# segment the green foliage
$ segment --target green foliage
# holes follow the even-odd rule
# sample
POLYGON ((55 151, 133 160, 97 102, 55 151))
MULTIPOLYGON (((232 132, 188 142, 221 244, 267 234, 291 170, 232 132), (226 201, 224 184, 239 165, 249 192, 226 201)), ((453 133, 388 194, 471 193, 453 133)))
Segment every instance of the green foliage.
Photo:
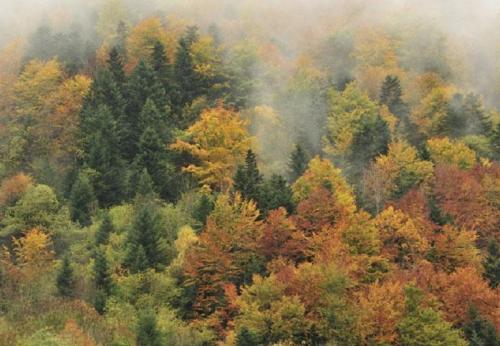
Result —
POLYGON ((422 306, 423 293, 416 288, 411 286, 406 289, 406 314, 402 321, 398 324, 398 330, 401 344, 409 346, 444 346, 449 345, 466 346, 467 342, 463 339, 458 331, 453 329, 450 323, 444 321, 438 312, 431 308, 422 306))
POLYGON ((30 230, 30 229, 39 227, 45 230, 53 230, 58 229, 63 226, 67 226, 69 222, 54 192, 49 186, 40 184, 29 188, 20 200, 12 207, 7 210, 7 215, 4 221, 5 227, 2 231, 3 235, 30 230))
POLYGON ((488 280, 491 287, 496 288, 500 283, 500 246, 497 240, 493 239, 488 243, 487 251, 487 255, 483 263, 484 267, 484 277, 488 280))
POLYGON ((262 182, 262 177, 257 166, 257 162, 256 157, 252 150, 248 150, 246 156, 245 160, 245 164, 238 167, 234 179, 234 189, 240 192, 243 197, 250 200, 258 201, 260 193, 260 186, 262 182))
POLYGON ((102 219, 101 223, 98 228, 95 235, 95 244, 98 246, 107 243, 110 235, 114 230, 113 224, 110 215, 108 211, 105 211, 102 219))
POLYGON ((161 268, 166 262, 167 258, 165 252, 165 246, 163 236, 163 223, 162 216, 158 208, 154 203, 146 201, 138 206, 133 222, 128 233, 127 246, 127 256, 124 263, 133 273, 140 272, 148 268, 161 268))
POLYGON ((70 214, 73 221, 78 223, 82 226, 89 226, 91 223, 91 217, 95 207, 95 198, 93 188, 87 175, 81 172, 79 173, 72 187, 70 195, 70 214))
POLYGON ((96 288, 104 293, 104 294, 109 295, 113 287, 113 282, 108 264, 108 259, 107 261, 106 255, 101 249, 97 249, 95 254, 93 270, 94 282, 96 288))
POLYGON ((260 188, 258 203, 258 206, 265 216, 270 211, 284 206, 288 213, 292 213, 295 209, 295 205, 293 199, 293 193, 285 178, 274 173, 269 179, 265 179, 260 188))
POLYGON ((307 154, 300 144, 296 144, 294 150, 291 155, 290 160, 290 180, 293 182, 304 173, 307 168, 307 166, 309 159, 307 154))
POLYGON ((65 256, 63 260, 61 267, 57 275, 56 282, 57 289, 60 296, 67 297, 72 297, 74 293, 75 285, 75 280, 72 267, 70 262, 69 257, 65 256))
POLYGON ((489 320, 482 318, 478 310, 474 306, 470 306, 468 313, 468 320, 462 328, 470 346, 500 346, 500 338, 497 334, 495 327, 489 320))
POLYGON ((136 331, 137 335, 137 346, 160 346, 164 345, 163 337, 158 329, 156 316, 153 311, 145 311, 140 313, 136 331))

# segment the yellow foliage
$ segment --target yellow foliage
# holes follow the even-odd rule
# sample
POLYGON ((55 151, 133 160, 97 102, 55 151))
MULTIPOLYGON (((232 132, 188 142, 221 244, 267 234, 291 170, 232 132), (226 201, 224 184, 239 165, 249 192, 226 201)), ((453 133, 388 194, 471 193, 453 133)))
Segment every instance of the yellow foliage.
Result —
POLYGON ((350 213, 354 213, 356 210, 355 200, 351 188, 341 174, 341 170, 333 166, 333 164, 329 161, 316 156, 309 163, 308 168, 304 173, 292 186, 294 198, 297 202, 305 200, 311 192, 321 187, 326 187, 333 192, 334 195, 338 204, 350 213))
POLYGON ((141 21, 136 26, 132 28, 127 39, 127 46, 129 62, 127 69, 132 69, 140 60, 144 60, 150 63, 154 45, 158 41, 167 46, 168 42, 166 31, 159 17, 152 17, 141 21))
POLYGON ((414 108, 411 114, 412 122, 418 126, 418 131, 423 135, 428 137, 440 133, 441 129, 440 127, 448 112, 448 104, 454 91, 454 89, 450 87, 437 87, 432 90, 423 98, 418 106, 414 108))
POLYGON ((185 171, 193 174, 199 179, 202 184, 207 185, 220 191, 224 191, 231 187, 233 181, 233 177, 236 167, 243 162, 247 151, 251 148, 252 140, 248 133, 246 127, 249 123, 241 119, 236 111, 225 108, 221 105, 204 111, 199 120, 188 129, 186 131, 187 140, 178 139, 172 146, 173 149, 181 151, 187 151, 199 160, 199 164, 192 164, 184 168, 185 171))
POLYGON ((54 253, 52 250, 52 243, 49 235, 42 231, 36 228, 27 232, 24 237, 17 239, 13 238, 14 250, 18 265, 28 268, 40 268, 38 269, 46 268, 52 261, 54 257, 54 253))
POLYGON ((472 168, 476 164, 477 158, 476 153, 461 141, 457 140, 451 140, 447 137, 442 138, 432 138, 427 141, 427 146, 432 161, 437 164, 452 164, 464 169, 472 168))
POLYGON ((29 62, 24 69, 18 80, 14 86, 16 106, 16 113, 21 116, 34 116, 39 118, 46 114, 47 108, 51 106, 52 98, 50 97, 57 89, 62 81, 63 75, 62 69, 59 62, 54 59, 46 62, 35 60, 29 62))
POLYGON ((425 254, 429 247, 429 245, 426 238, 422 226, 399 210, 395 210, 393 207, 389 207, 377 215, 373 222, 380 232, 380 237, 384 245, 384 249, 383 253, 392 260, 403 265, 410 263, 415 263, 416 259, 420 258, 425 254))

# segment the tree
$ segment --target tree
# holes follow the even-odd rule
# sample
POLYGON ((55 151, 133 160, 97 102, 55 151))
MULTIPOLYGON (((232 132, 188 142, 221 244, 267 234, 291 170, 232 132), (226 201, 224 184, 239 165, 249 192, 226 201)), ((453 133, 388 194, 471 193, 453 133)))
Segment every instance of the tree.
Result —
POLYGON ((75 285, 75 281, 72 267, 68 256, 65 256, 56 278, 56 284, 59 295, 63 297, 72 297, 74 293, 75 285))
POLYGON ((113 283, 106 255, 102 249, 97 249, 95 254, 93 270, 94 280, 95 287, 99 290, 101 290, 108 295, 110 294, 113 287, 113 283))
POLYGON ((308 156, 305 151, 300 144, 296 144, 294 150, 291 155, 290 160, 290 180, 293 182, 302 175, 305 171, 307 167, 308 161, 309 161, 308 156))
POLYGON ((489 281, 490 287, 495 288, 500 284, 500 246, 497 240, 493 239, 489 241, 487 249, 487 255, 483 263, 485 272, 484 273, 484 277, 489 281))
POLYGON ((403 345, 412 346, 430 346, 437 345, 444 346, 449 345, 466 346, 467 342, 461 338, 460 333, 452 328, 451 324, 442 320, 440 314, 431 308, 422 306, 422 292, 416 288, 411 286, 405 289, 406 297, 406 311, 405 316, 398 325, 399 339, 403 345))
POLYGON ((113 282, 105 253, 102 249, 97 249, 94 256, 93 275, 94 284, 96 289, 94 299, 94 306, 96 310, 101 314, 103 314, 105 310, 107 300, 110 294, 113 287, 113 282))
POLYGON ((95 198, 92 186, 87 175, 80 171, 72 187, 70 195, 70 212, 72 220, 79 223, 80 225, 85 227, 91 225, 91 217, 95 207, 95 198))
POLYGON ((153 47, 152 60, 152 66, 155 71, 167 94, 167 97, 171 98, 173 93, 175 93, 175 86, 173 85, 174 81, 172 79, 173 75, 172 67, 166 54, 164 45, 158 40, 153 47))
POLYGON ((158 328, 157 323, 156 316, 153 311, 142 311, 139 315, 137 326, 136 339, 138 346, 160 346, 165 345, 161 334, 158 328))
POLYGON ((36 228, 40 228, 44 230, 50 230, 59 225, 63 224, 65 221, 60 211, 61 206, 54 191, 48 185, 39 184, 29 188, 23 196, 15 205, 7 210, 7 214, 4 220, 5 228, 2 233, 7 234, 24 231, 28 229, 36 228))
POLYGON ((170 178, 167 176, 168 170, 167 152, 165 147, 162 143, 156 131, 152 127, 148 126, 141 136, 139 142, 138 149, 138 153, 135 160, 136 165, 139 170, 146 170, 150 176, 154 185, 154 190, 160 191, 164 197, 167 193, 166 188, 170 178))
MULTIPOLYGON (((140 137, 145 129, 140 122, 153 113, 160 112, 154 116, 162 121, 159 125, 161 127, 167 116, 167 100, 165 94, 165 90, 157 77, 156 73, 150 65, 141 60, 130 76, 127 85, 127 104, 124 121, 124 142, 126 157, 131 161, 138 152, 138 145, 140 137), (148 106, 142 116, 138 117, 144 109, 148 98, 152 101, 148 106), (153 109, 153 104, 156 109, 153 109)), ((145 124, 147 126, 153 124, 145 124)))
POLYGON ((394 75, 388 75, 385 79, 381 87, 380 96, 380 103, 387 106, 390 113, 395 115, 398 119, 397 128, 397 133, 408 138, 412 138, 411 132, 414 130, 413 125, 410 120, 408 106, 402 99, 402 90, 399 78, 394 75))
POLYGON ((475 165, 477 160, 476 153, 461 141, 457 140, 451 140, 446 137, 442 138, 432 138, 427 141, 427 147, 431 160, 436 164, 450 164, 455 165, 463 169, 470 169, 475 165))
POLYGON ((115 83, 122 92, 126 82, 126 78, 124 70, 124 66, 122 56, 120 55, 118 47, 114 46, 110 51, 107 63, 108 64, 108 68, 112 75, 115 83))
POLYGON ((189 26, 186 30, 183 36, 179 39, 174 68, 174 73, 179 89, 178 101, 174 102, 177 109, 180 109, 185 106, 190 104, 197 97, 202 95, 201 79, 194 67, 194 64, 191 52, 191 47, 199 38, 196 26, 189 26))
POLYGON ((476 307, 472 305, 469 307, 468 316, 468 320, 462 328, 466 337, 469 342, 470 346, 485 346, 489 345, 494 346, 500 346, 500 339, 498 335, 494 325, 488 320, 483 318, 480 314, 476 307))
POLYGON ((265 179, 261 185, 259 194, 258 205, 264 216, 268 214, 269 211, 277 209, 280 207, 284 207, 291 214, 295 209, 295 205, 293 199, 293 193, 285 178, 277 174, 273 174, 269 179, 265 179))
POLYGON ((166 261, 166 255, 163 247, 162 240, 163 221, 157 206, 151 202, 145 201, 139 205, 131 227, 128 233, 127 244, 127 255, 125 259, 125 264, 133 273, 140 272, 148 268, 160 268, 166 261))
POLYGON ((112 221, 108 211, 105 211, 103 216, 102 221, 98 229, 97 230, 95 237, 95 243, 97 246, 108 243, 109 236, 113 231, 114 229, 112 221))
POLYGON ((259 339, 255 333, 251 332, 248 328, 244 326, 241 329, 236 337, 236 345, 239 346, 252 346, 260 344, 259 339))
POLYGON ((234 179, 234 183, 233 188, 241 193, 242 197, 253 200, 256 202, 259 200, 261 183, 262 183, 262 177, 257 166, 256 156, 250 148, 247 152, 244 165, 240 165, 237 169, 234 179))
POLYGON ((370 100, 368 96, 359 89, 356 83, 353 82, 348 85, 344 91, 340 93, 334 90, 330 91, 329 98, 329 104, 330 108, 327 125, 327 133, 325 137, 325 144, 324 151, 332 155, 339 160, 349 176, 355 181, 357 181, 362 170, 372 159, 378 155, 386 153, 390 137, 389 129, 387 123, 380 117, 379 110, 376 104, 370 100))
POLYGON ((192 174, 199 179, 201 183, 219 191, 227 190, 233 183, 233 178, 236 167, 243 162, 246 154, 251 145, 251 139, 246 129, 247 122, 241 119, 238 113, 233 110, 225 108, 221 105, 214 108, 206 109, 201 115, 200 119, 186 130, 186 139, 179 139, 170 147, 175 150, 193 155, 197 162, 184 167, 184 171, 192 174))
POLYGON ((193 217, 203 226, 205 226, 207 218, 212 211, 214 207, 214 203, 212 199, 208 193, 203 193, 199 199, 197 203, 193 212, 193 217))
POLYGON ((119 132, 117 122, 113 118, 112 114, 109 108, 105 106, 100 106, 95 115, 93 132, 85 142, 85 150, 86 154, 84 160, 85 165, 86 165, 97 173, 93 180, 94 190, 100 206, 106 207, 121 201, 125 194, 124 163, 121 157, 119 132))

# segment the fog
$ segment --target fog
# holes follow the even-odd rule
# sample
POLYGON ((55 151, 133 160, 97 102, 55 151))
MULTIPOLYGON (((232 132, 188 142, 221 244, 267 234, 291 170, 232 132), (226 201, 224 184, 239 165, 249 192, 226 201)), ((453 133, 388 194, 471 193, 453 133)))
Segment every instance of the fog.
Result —
MULTIPOLYGON (((107 5, 124 8, 129 26, 149 16, 155 15, 167 20, 173 18, 197 25, 204 31, 212 24, 217 24, 225 44, 229 46, 243 42, 264 46, 269 43, 279 52, 263 52, 276 55, 275 66, 260 66, 254 71, 259 87, 252 96, 256 105, 272 105, 282 119, 281 127, 288 133, 286 143, 269 143, 268 139, 258 138, 260 144, 290 147, 293 142, 303 141, 311 152, 320 152, 324 112, 323 106, 310 91, 297 90, 292 100, 289 94, 283 95, 297 71, 297 60, 306 55, 331 74, 327 83, 336 84, 343 78, 355 80, 357 67, 351 63, 352 52, 343 52, 338 49, 324 49, 325 43, 337 33, 356 35, 360 31, 368 32, 382 30, 399 39, 405 53, 397 57, 404 67, 418 73, 426 69, 430 59, 438 56, 445 66, 443 69, 451 82, 464 92, 474 91, 482 95, 487 106, 500 106, 497 96, 500 84, 500 46, 500 1, 492 0, 270 0, 154 0, 148 1, 122 0, 0 0, 0 47, 17 38, 29 38, 41 24, 49 25, 56 31, 79 30, 87 40, 95 40, 95 48, 100 45, 100 38, 94 31, 107 5)), ((257 134, 268 133, 255 124, 257 134)))

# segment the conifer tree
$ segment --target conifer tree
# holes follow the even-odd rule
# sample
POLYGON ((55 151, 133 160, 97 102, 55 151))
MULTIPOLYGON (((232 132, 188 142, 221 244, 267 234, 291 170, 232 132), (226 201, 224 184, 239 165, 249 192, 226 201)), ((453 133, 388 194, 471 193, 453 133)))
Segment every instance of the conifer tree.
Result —
POLYGON ((205 225, 208 216, 213 209, 214 205, 213 201, 208 194, 204 193, 200 198, 197 203, 193 213, 194 218, 203 226, 205 225))
POLYGON ((125 261, 125 265, 133 272, 140 272, 148 268, 159 268, 165 263, 166 257, 163 250, 161 234, 162 228, 162 220, 158 208, 151 202, 145 201, 139 205, 134 219, 128 234, 127 244, 128 248, 128 252, 125 261))
POLYGON ((496 160, 500 161, 500 122, 499 122, 494 129, 491 134, 490 141, 491 148, 493 152, 493 155, 496 160))
POLYGON ((101 290, 107 295, 109 295, 113 286, 111 275, 106 256, 102 249, 97 249, 95 253, 94 264, 93 268, 94 280, 95 287, 99 290, 101 290))
POLYGON ((270 179, 266 179, 261 186, 258 204, 259 209, 263 212, 263 215, 267 215, 268 211, 283 207, 290 213, 294 212, 295 207, 293 201, 293 193, 285 178, 280 175, 273 174, 270 179))
POLYGON ((117 46, 114 46, 110 51, 109 56, 107 62, 109 70, 114 79, 115 82, 119 89, 123 92, 123 90, 126 80, 123 61, 117 46))
POLYGON ((154 189, 160 192, 165 191, 168 182, 167 171, 167 154, 165 145, 161 141, 156 131, 151 127, 147 127, 141 136, 138 148, 138 154, 135 161, 136 165, 139 169, 146 169, 154 184, 154 189))
POLYGON ((238 167, 234 179, 234 189, 241 192, 242 196, 247 199, 253 199, 254 201, 258 201, 259 197, 260 186, 262 182, 262 177, 258 169, 257 164, 256 156, 251 149, 249 149, 246 156, 244 165, 238 167))
POLYGON ((93 124, 94 130, 89 139, 85 141, 85 148, 86 156, 83 163, 88 167, 94 170, 97 174, 94 180, 94 190, 100 206, 106 207, 121 201, 125 193, 124 174, 124 163, 121 158, 120 151, 120 141, 118 137, 118 127, 107 106, 102 106, 98 108, 93 124))
POLYGON ((186 31, 179 41, 176 56, 174 68, 174 73, 178 88, 179 93, 177 102, 175 102, 175 106, 180 110, 186 105, 189 105, 194 99, 202 94, 200 77, 195 70, 191 52, 191 45, 198 40, 198 35, 197 28, 191 25, 186 31))
POLYGON ((413 126, 409 117, 409 109, 402 99, 402 90, 399 78, 396 76, 388 75, 385 79, 382 85, 380 95, 380 103, 387 106, 390 112, 396 116, 399 120, 397 131, 400 135, 405 136, 412 132, 413 126))
POLYGON ((158 328, 157 323, 156 317, 153 311, 149 310, 140 313, 137 325, 137 335, 136 340, 138 346, 161 346, 165 345, 161 334, 158 328))
POLYGON ((72 220, 79 223, 82 226, 89 226, 91 223, 91 216, 93 211, 95 207, 95 197, 93 189, 88 177, 84 174, 80 172, 77 177, 77 178, 72 187, 70 195, 70 212, 72 220))
POLYGON ((500 283, 500 247, 498 241, 493 238, 489 243, 487 249, 487 254, 486 258, 484 262, 484 277, 488 280, 491 287, 496 288, 500 283))
POLYGON ((492 127, 491 121, 482 104, 481 100, 479 96, 475 94, 468 93, 465 98, 462 107, 467 126, 467 130, 466 134, 477 135, 482 135, 487 136, 491 133, 492 127))
POLYGON ((63 297, 72 297, 74 293, 75 285, 75 281, 72 267, 68 256, 65 256, 56 278, 56 284, 59 295, 63 297))
POLYGON ((258 345, 259 343, 259 339, 256 334, 252 332, 246 327, 242 327, 237 336, 236 337, 236 345, 239 346, 249 346, 258 345))
POLYGON ((111 218, 108 211, 105 211, 102 221, 98 229, 97 230, 95 238, 95 243, 97 246, 108 243, 109 236, 113 231, 113 226, 111 218))
POLYGON ((482 318, 479 312, 475 306, 470 306, 468 313, 468 320, 463 327, 464 333, 469 342, 469 346, 500 346, 500 339, 497 334, 495 327, 492 322, 486 319, 482 318))
POLYGON ((152 67, 141 60, 134 70, 127 83, 127 99, 128 101, 125 113, 126 114, 123 122, 124 130, 124 140, 123 144, 127 159, 132 161, 138 151, 138 145, 139 139, 143 131, 141 127, 141 113, 145 107, 146 102, 149 98, 157 109, 153 111, 151 103, 145 111, 148 114, 158 111, 160 115, 160 119, 166 119, 167 105, 167 100, 165 91, 152 67))
POLYGON ((138 177, 136 186, 135 191, 135 197, 140 199, 144 199, 153 198, 155 195, 154 183, 151 177, 146 168, 144 168, 140 173, 138 177))
POLYGON ((308 156, 307 154, 300 144, 296 144, 294 150, 291 155, 290 160, 290 177, 292 182, 294 181, 304 173, 307 168, 308 162, 308 156))
POLYGON ((156 42, 153 48, 152 59, 153 68, 155 71, 159 80, 162 84, 169 98, 173 89, 172 72, 172 67, 166 54, 164 45, 160 41, 156 41, 156 42))

